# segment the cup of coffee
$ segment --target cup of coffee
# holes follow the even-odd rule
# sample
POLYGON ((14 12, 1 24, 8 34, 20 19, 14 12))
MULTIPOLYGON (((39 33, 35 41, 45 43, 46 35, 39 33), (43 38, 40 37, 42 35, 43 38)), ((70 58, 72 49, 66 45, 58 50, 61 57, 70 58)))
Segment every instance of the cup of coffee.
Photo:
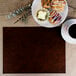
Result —
POLYGON ((76 44, 76 19, 69 19, 71 20, 67 20, 62 26, 61 30, 61 34, 64 40, 69 43, 74 44, 76 44))

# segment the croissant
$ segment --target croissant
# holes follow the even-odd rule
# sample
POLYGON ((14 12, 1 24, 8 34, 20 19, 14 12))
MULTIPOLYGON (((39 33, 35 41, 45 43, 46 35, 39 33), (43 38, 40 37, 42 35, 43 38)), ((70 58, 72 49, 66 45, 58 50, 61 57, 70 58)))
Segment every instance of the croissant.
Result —
POLYGON ((47 9, 51 7, 51 0, 41 0, 42 6, 42 7, 47 9))

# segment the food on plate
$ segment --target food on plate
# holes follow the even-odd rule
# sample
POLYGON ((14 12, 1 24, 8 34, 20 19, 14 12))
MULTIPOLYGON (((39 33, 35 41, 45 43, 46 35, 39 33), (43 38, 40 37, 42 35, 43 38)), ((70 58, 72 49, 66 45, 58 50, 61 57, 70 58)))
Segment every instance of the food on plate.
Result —
POLYGON ((64 8, 66 4, 66 0, 41 0, 42 6, 43 8, 55 10, 55 11, 60 12, 64 11, 64 8))
POLYGON ((51 0, 41 0, 42 6, 44 8, 50 8, 51 6, 51 0))
POLYGON ((52 0, 51 3, 51 9, 52 9, 58 12, 63 12, 64 10, 64 8, 66 4, 66 0, 52 0))
POLYGON ((49 15, 48 20, 51 24, 56 24, 60 22, 62 17, 61 16, 60 14, 55 11, 51 11, 49 15))
POLYGON ((51 24, 57 24, 61 21, 62 17, 60 14, 60 13, 64 11, 64 8, 66 4, 66 0, 41 0, 42 6, 44 9, 47 9, 45 10, 43 10, 43 9, 38 11, 37 14, 37 19, 41 21, 45 21, 47 18, 48 20, 51 24), (48 13, 46 10, 48 10, 49 11, 49 15, 48 13))
POLYGON ((37 16, 36 14, 37 19, 41 21, 45 21, 47 19, 48 15, 47 11, 43 9, 39 10, 38 9, 37 16))

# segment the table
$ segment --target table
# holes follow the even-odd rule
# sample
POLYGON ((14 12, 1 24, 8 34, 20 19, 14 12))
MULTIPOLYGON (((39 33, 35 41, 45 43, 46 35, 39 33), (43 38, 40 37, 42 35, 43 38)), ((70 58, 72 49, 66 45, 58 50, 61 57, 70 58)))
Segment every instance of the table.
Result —
MULTIPOLYGON (((23 23, 21 21, 16 24, 13 24, 13 22, 18 18, 10 19, 12 20, 7 20, 6 15, 4 15, 5 14, 7 14, 8 12, 5 13, 5 10, 3 8, 4 11, 0 14, 4 13, 4 14, 2 15, 0 15, 0 72, 1 76, 6 76, 6 75, 3 75, 2 72, 3 67, 2 69, 2 67, 3 63, 2 65, 3 61, 2 63, 3 56, 2 58, 3 54, 2 48, 3 50, 2 46, 3 48, 2 44, 3 36, 2 35, 3 31, 2 33, 3 29, 2 31, 3 26, 16 27, 22 27, 27 26, 25 27, 29 26, 30 27, 31 26, 36 27, 36 24, 38 26, 36 22, 33 20, 32 16, 30 16, 29 21, 31 23, 27 23, 26 25, 23 23)), ((76 45, 74 45, 66 43, 66 68, 67 66, 66 70, 66 74, 45 74, 45 76, 76 76, 76 58, 75 60, 76 56, 76 45)), ((18 0, 14 0, 10 1, 11 0, 0 0, 0 1, 1 5, 0 3, 0 9, 1 11, 4 6, 5 8, 5 3, 4 3, 2 9, 1 6, 2 3, 1 2, 4 2, 6 1, 6 4, 8 2, 7 6, 8 4, 9 8, 11 4, 13 5, 14 3, 18 2, 18 0)), ((76 18, 76 11, 69 7, 69 12, 68 16, 71 18, 74 17, 72 18, 76 18)), ((74 5, 75 8, 76 4, 75 0, 68 0, 68 3, 74 5)), ((37 74, 31 74, 33 75, 28 74, 27 76, 34 76, 37 74)), ((7 76, 13 76, 17 76, 16 74, 12 75, 8 75, 8 73, 7 76)), ((23 75, 18 75, 19 76, 25 76, 25 74, 21 74, 23 75)), ((11 8, 12 7, 13 7, 12 5, 11 8)), ((41 74, 40 76, 42 76, 41 74)))

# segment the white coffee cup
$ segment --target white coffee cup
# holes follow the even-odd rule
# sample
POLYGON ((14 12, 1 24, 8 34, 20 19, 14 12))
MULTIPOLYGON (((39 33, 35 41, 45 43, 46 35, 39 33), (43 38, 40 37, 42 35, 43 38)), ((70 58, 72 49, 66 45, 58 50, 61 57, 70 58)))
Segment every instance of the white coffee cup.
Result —
POLYGON ((67 20, 62 26, 61 30, 61 34, 64 40, 69 43, 74 44, 76 44, 76 38, 72 38, 69 33, 69 28, 74 24, 76 24, 76 19, 69 19, 71 20, 67 20))

